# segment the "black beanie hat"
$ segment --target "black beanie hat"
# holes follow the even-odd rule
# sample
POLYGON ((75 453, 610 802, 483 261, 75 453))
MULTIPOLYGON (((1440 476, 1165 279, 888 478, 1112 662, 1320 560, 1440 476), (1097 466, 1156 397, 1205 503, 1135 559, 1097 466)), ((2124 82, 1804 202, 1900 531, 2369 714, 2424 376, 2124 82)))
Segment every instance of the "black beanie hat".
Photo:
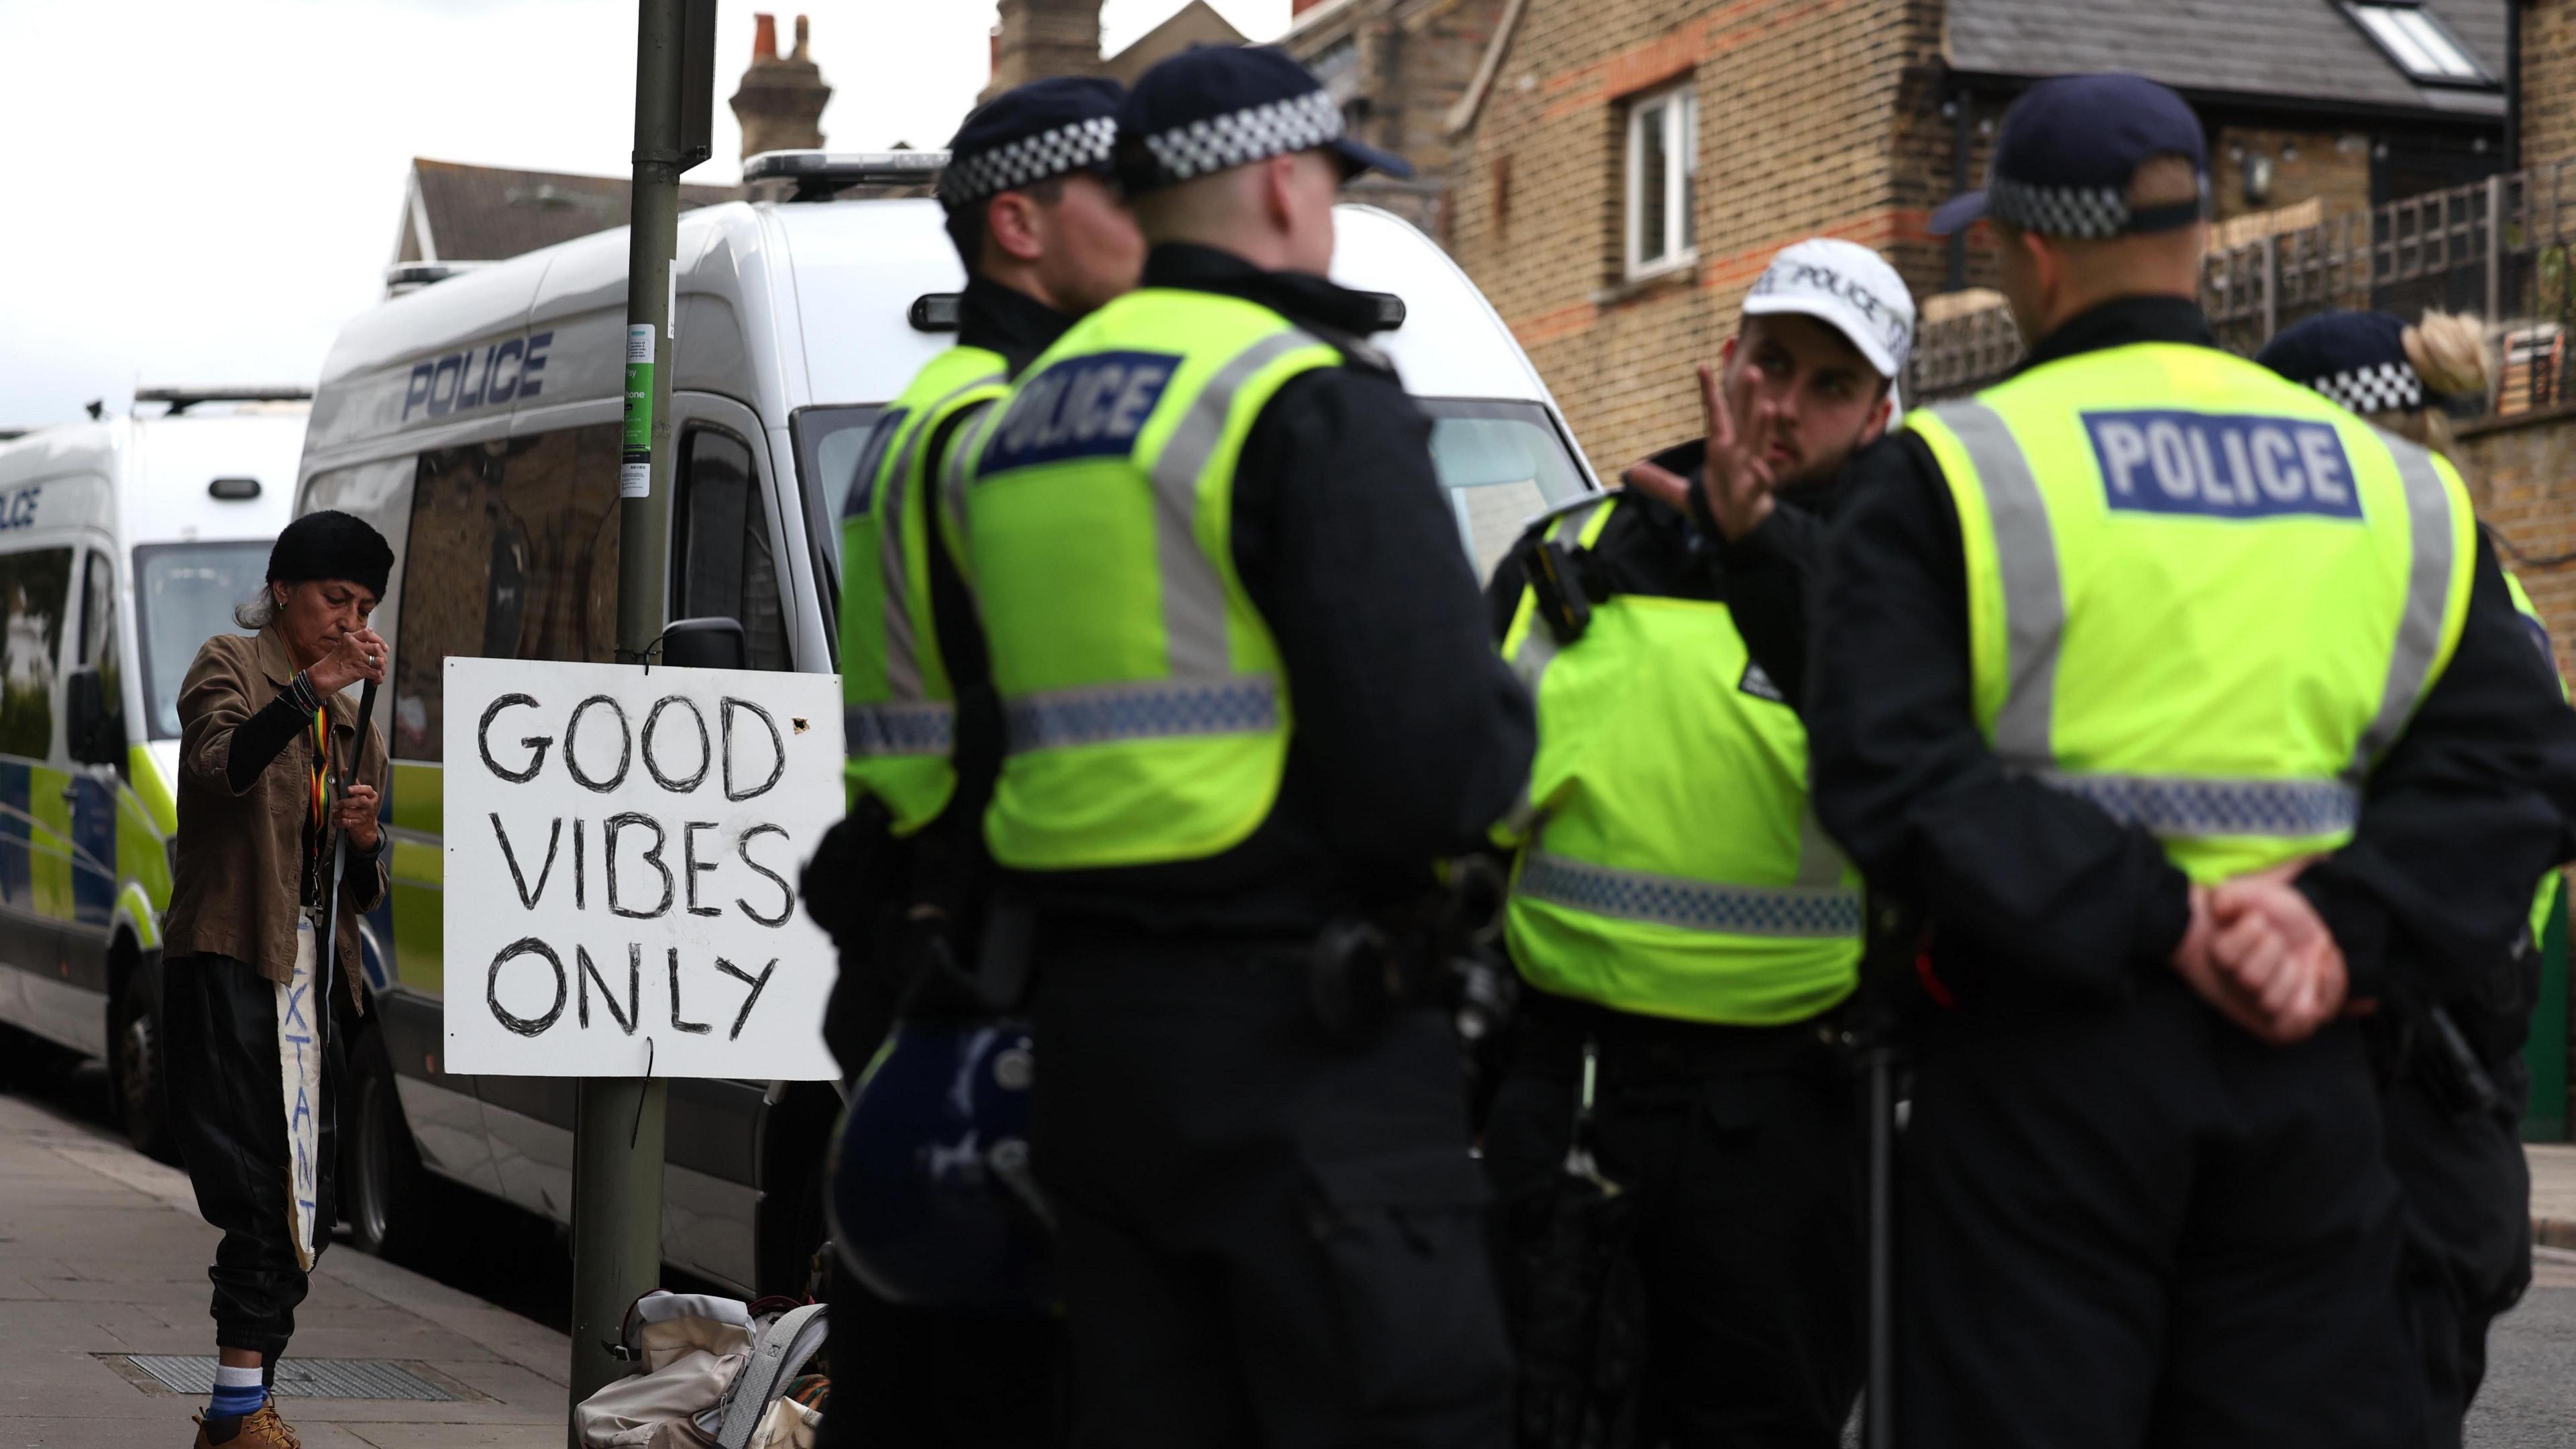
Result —
POLYGON ((326 510, 295 518, 275 540, 268 565, 267 580, 275 584, 327 579, 345 579, 382 598, 394 558, 389 545, 370 524, 346 512, 326 510))

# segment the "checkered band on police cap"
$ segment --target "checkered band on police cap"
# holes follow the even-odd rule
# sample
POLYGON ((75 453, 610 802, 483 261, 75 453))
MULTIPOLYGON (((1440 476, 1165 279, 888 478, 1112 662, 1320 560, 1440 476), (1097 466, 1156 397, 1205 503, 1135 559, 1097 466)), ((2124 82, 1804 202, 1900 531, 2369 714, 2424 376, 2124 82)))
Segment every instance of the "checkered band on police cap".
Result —
POLYGON ((2421 377, 2410 364, 2399 360, 2355 368, 2311 380, 2310 385, 2321 394, 2355 414, 2366 416, 2390 410, 2413 410, 2424 406, 2426 391, 2421 377))
POLYGON ((951 207, 969 205, 1006 191, 1023 188, 1079 171, 1108 171, 1118 133, 1115 117, 1099 116, 1083 119, 983 151, 953 154, 942 173, 938 187, 939 198, 951 207))
POLYGON ((2040 235, 2080 239, 2104 239, 2120 235, 2129 224, 2130 210, 2121 189, 2107 187, 2055 186, 2032 185, 1999 175, 1990 178, 1987 189, 1987 216, 2040 235))
POLYGON ((1143 144, 1167 182, 1178 182, 1281 155, 1319 148, 1342 138, 1344 123, 1340 106, 1327 91, 1317 90, 1186 123, 1161 132, 1144 136, 1143 144))

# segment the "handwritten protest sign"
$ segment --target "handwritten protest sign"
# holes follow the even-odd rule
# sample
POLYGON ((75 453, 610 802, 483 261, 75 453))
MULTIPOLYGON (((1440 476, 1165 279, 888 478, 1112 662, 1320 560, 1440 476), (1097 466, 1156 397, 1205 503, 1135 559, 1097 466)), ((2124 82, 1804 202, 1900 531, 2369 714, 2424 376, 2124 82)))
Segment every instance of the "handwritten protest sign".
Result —
POLYGON ((828 939, 805 915, 797 881, 801 863, 841 812, 843 747, 836 679, 823 675, 450 658, 444 666, 445 1022, 448 1070, 466 1074, 629 1076, 652 1075, 827 1080, 837 1072, 821 1037, 821 1017, 837 965, 828 939))

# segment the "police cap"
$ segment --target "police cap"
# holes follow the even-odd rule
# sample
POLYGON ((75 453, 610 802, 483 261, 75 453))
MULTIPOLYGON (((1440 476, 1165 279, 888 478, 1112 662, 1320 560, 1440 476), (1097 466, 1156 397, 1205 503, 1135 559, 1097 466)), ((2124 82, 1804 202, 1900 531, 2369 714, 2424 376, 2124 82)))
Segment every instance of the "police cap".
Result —
POLYGON ((949 211, 1079 171, 1110 177, 1118 114, 1126 93, 1115 80, 1083 77, 1051 77, 1023 84, 978 107, 967 118, 949 145, 950 157, 938 183, 938 197, 949 211))
POLYGON ((2403 346, 2404 322, 2390 313, 2335 310, 2306 319, 2280 332, 2258 352, 2254 360, 2291 381, 2308 386, 2352 412, 2364 416, 2392 410, 2412 410, 2424 407, 2430 388, 2409 360, 2403 346))
POLYGON ((1137 81, 1120 116, 1119 177, 1133 195, 1284 154, 1320 148, 1334 153, 1349 174, 1373 169, 1401 178, 1413 174, 1404 160, 1346 138, 1341 104, 1300 64, 1277 47, 1196 46, 1148 69, 1137 81))
POLYGON ((1982 216, 2041 235, 2077 239, 2099 239, 2170 230, 2200 220, 2206 210, 2207 170, 2205 137, 2197 117, 2174 91, 2142 76, 2124 72, 2055 77, 2031 88, 2007 112, 1994 146, 1987 187, 1955 197, 1934 213, 1928 230, 1937 235, 1953 234, 1982 216), (2166 156, 2188 159, 2201 186, 2198 199, 2133 209, 2127 200, 2132 178, 2143 164, 2166 156))

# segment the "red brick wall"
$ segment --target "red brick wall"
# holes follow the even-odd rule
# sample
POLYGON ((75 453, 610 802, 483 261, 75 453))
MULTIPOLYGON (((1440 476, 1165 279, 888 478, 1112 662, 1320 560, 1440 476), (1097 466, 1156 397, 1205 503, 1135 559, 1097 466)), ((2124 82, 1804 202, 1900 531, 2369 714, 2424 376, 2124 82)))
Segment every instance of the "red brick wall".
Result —
POLYGON ((2517 564, 2515 555, 2539 560, 2576 552, 2576 413, 2557 413, 2464 427, 2454 455, 2483 520, 2504 542, 2499 561, 2517 574, 2545 619, 2556 647, 2562 674, 2576 679, 2576 563, 2545 570, 2517 564))
POLYGON ((1923 234, 1926 186, 1899 186, 1900 155, 1922 144, 1899 120, 1900 110, 1937 105, 1928 79, 1940 4, 1924 0, 1531 0, 1477 122, 1453 161, 1452 249, 1531 352, 1597 467, 1608 470, 1693 429, 1699 413, 1690 370, 1732 334, 1740 295, 1778 248, 1809 234, 1831 234, 1892 251, 1917 284, 1936 276, 1940 248, 1923 234), (1633 285, 1623 279, 1625 101, 1641 91, 1685 76, 1694 82, 1700 114, 1695 266, 1633 285))
POLYGON ((2576 158, 2576 0, 2524 0, 2522 46, 2523 95, 2522 142, 2524 164, 2530 167, 2576 158))

